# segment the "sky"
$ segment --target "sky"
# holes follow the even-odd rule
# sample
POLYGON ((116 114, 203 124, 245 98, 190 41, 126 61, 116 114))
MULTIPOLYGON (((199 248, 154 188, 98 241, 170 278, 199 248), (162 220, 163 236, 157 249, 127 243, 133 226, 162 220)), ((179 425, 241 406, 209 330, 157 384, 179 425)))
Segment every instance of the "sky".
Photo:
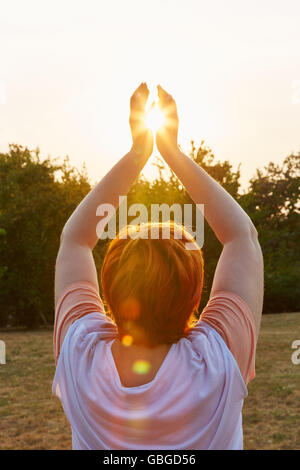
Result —
MULTIPOLYGON (((146 81, 152 90, 159 83, 176 99, 180 121, 179 143, 185 152, 189 152, 191 138, 198 145, 203 139, 213 151, 217 161, 229 160, 235 170, 241 162, 241 183, 245 187, 257 168, 262 168, 271 161, 280 164, 288 154, 300 151, 300 0, 212 0, 208 1, 196 0, 50 0, 0 0, 0 152, 7 152, 9 143, 17 143, 34 149, 39 146, 42 157, 69 157, 72 165, 80 168, 85 162, 91 182, 95 184, 131 147, 131 138, 128 120, 130 96, 141 81, 146 81)), ((146 176, 153 177, 154 152, 144 170, 146 176)))

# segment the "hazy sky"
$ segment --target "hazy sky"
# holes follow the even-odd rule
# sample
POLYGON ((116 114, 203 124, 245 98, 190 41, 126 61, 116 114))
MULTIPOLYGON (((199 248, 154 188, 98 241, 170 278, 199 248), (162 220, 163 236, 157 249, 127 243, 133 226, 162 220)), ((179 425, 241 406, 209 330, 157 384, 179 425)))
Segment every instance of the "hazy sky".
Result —
MULTIPOLYGON (((152 85, 159 83, 177 99, 180 122, 179 140, 184 150, 188 151, 190 138, 199 143, 203 138, 213 150, 218 160, 230 160, 235 170, 241 161, 242 183, 247 182, 257 167, 261 168, 271 160, 280 163, 291 152, 300 151, 300 0, 211 0, 207 1, 197 0, 50 0, 0 0, 0 152, 8 151, 8 143, 18 143, 33 148, 40 147, 42 156, 70 156, 71 163, 78 167, 85 161, 92 182, 98 180, 130 148, 131 142, 128 118, 130 95, 142 80, 152 85)), ((145 175, 151 174, 151 162, 146 165, 145 175)))

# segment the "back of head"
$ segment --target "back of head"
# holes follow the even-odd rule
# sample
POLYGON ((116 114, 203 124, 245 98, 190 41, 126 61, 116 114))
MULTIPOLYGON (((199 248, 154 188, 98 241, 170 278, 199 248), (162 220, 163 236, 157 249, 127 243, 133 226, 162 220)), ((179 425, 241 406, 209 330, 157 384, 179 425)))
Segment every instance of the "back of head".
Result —
POLYGON ((151 347, 161 344, 168 344, 176 342, 181 338, 187 335, 196 318, 194 314, 199 305, 203 286, 204 263, 201 250, 188 232, 183 227, 171 222, 166 223, 150 223, 139 226, 128 226, 121 230, 117 237, 110 243, 102 266, 101 279, 104 300, 107 307, 108 313, 117 325, 120 339, 127 337, 131 338, 134 344, 139 344, 151 347), (186 249, 186 243, 194 243, 194 249, 186 249))

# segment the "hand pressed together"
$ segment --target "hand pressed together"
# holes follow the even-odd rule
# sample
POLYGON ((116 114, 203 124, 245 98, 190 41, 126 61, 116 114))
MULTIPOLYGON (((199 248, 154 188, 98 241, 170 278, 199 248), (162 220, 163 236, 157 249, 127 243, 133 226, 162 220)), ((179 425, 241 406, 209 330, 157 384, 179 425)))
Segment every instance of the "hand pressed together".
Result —
MULTIPOLYGON (((131 97, 130 104, 130 120, 129 118, 133 142, 132 149, 140 156, 148 158, 152 155, 154 138, 151 129, 149 129, 146 123, 146 105, 149 95, 149 91, 146 83, 142 83, 135 91, 131 97)), ((170 152, 177 150, 178 146, 177 140, 178 136, 178 116, 176 103, 172 96, 168 93, 159 85, 157 87, 159 100, 158 105, 165 118, 164 125, 157 130, 156 135, 156 141, 157 147, 162 156, 166 155, 170 152)))

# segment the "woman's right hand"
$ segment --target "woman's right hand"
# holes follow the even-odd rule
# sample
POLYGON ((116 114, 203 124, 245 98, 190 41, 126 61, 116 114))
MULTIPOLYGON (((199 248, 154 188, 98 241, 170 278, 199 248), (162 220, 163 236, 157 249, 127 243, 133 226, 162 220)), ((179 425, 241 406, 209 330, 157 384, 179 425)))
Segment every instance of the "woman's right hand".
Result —
POLYGON ((166 155, 171 152, 178 149, 178 145, 177 141, 178 135, 178 123, 179 123, 176 103, 172 96, 165 91, 160 85, 157 86, 159 99, 158 104, 161 110, 164 114, 166 119, 164 126, 156 132, 156 141, 157 147, 162 156, 166 155))

